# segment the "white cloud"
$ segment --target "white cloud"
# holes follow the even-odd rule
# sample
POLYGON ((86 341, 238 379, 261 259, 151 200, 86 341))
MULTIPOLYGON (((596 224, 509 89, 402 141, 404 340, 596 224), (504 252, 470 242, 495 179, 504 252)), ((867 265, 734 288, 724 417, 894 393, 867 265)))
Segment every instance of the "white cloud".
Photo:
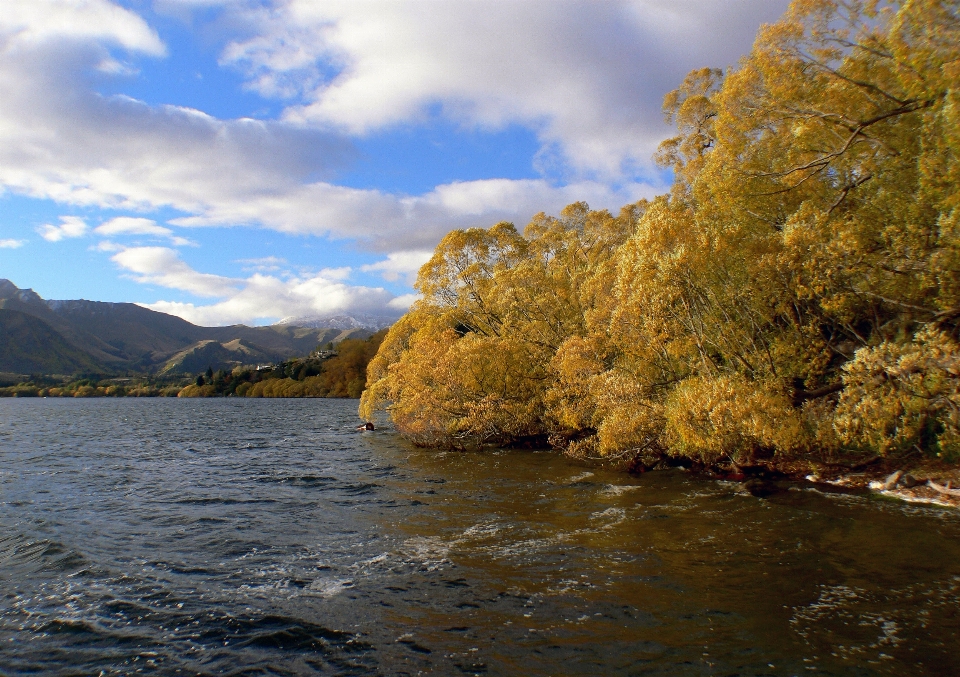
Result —
POLYGON ((7 249, 15 249, 21 247, 26 244, 26 240, 8 239, 0 239, 0 249, 6 248, 7 249))
POLYGON ((138 282, 157 285, 221 300, 205 305, 171 301, 160 301, 143 306, 174 315, 200 325, 222 325, 236 323, 253 323, 261 320, 272 321, 289 316, 311 316, 350 311, 394 315, 410 304, 381 288, 350 285, 345 282, 350 268, 325 269, 310 275, 281 277, 256 273, 244 279, 230 278, 198 272, 180 259, 175 250, 159 247, 131 247, 116 253, 111 259, 138 282))
MULTIPOLYGON (((105 0, 1 0, 0 27, 0 190, 77 205, 145 212, 166 207, 186 215, 167 224, 177 228, 246 225, 291 233, 351 239, 388 257, 365 268, 390 280, 411 280, 419 261, 451 227, 487 226, 503 218, 521 225, 539 210, 555 213, 574 200, 612 209, 662 190, 649 171, 649 153, 666 133, 659 110, 662 97, 691 67, 731 64, 748 48, 759 22, 777 17, 787 0, 624 0, 620 2, 533 0, 521 3, 459 2, 316 2, 312 0, 155 0, 154 9, 187 17, 199 6, 230 5, 218 30, 243 33, 223 50, 222 61, 245 72, 250 87, 285 100, 284 120, 220 119, 194 109, 97 94, 105 78, 136 72, 136 58, 164 56, 166 48, 155 31, 134 11, 105 0), (534 130, 542 145, 538 162, 556 167, 566 183, 546 179, 450 181, 413 196, 337 185, 336 177, 358 154, 349 136, 428 121, 437 113, 467 128, 497 129, 515 123, 534 130)), ((194 244, 175 229, 149 219, 125 216, 102 223, 94 233, 109 238, 96 245, 134 279, 221 300, 211 305, 168 305, 181 315, 216 323, 265 316, 306 315, 358 306, 400 308, 413 299, 347 283, 349 271, 293 272, 251 262, 257 276, 231 278, 195 272, 169 247, 123 246, 124 238, 157 237, 176 247, 194 244)), ((51 242, 89 232, 79 217, 64 217, 59 225, 43 225, 39 233, 51 242)))
POLYGON ((61 42, 67 40, 85 41, 94 40, 155 56, 163 56, 166 52, 166 48, 157 35, 139 15, 106 0, 4 0, 3 11, 0 15, 0 46, 7 51, 25 48, 44 42, 61 42))
POLYGON ((122 251, 126 248, 119 244, 109 240, 100 241, 96 246, 90 248, 96 251, 105 252, 115 252, 122 251))
POLYGON ((330 280, 345 280, 349 278, 352 272, 351 268, 347 266, 331 268, 324 268, 317 273, 317 276, 330 280))
POLYGON ((172 235, 172 231, 170 229, 160 226, 153 220, 145 218, 129 217, 117 217, 102 224, 93 230, 94 233, 107 236, 121 234, 153 235, 163 237, 168 237, 172 235))
POLYGON ((399 296, 391 300, 388 304, 389 307, 400 312, 406 312, 412 303, 420 299, 422 295, 410 293, 399 296))
POLYGON ((278 271, 288 263, 284 258, 273 256, 269 256, 260 258, 240 259, 234 262, 244 264, 244 270, 248 270, 260 272, 269 272, 278 271))
POLYGON ((66 238, 74 238, 81 237, 87 233, 88 227, 82 218, 72 216, 60 216, 60 225, 45 224, 38 227, 37 232, 46 240, 52 242, 56 242, 66 238))
MULTIPOLYGON (((287 112, 289 120, 361 131, 419 119, 430 106, 438 105, 451 117, 466 124, 498 126, 515 120, 537 128, 547 149, 558 146, 582 167, 610 168, 632 158, 642 163, 661 136, 660 99, 689 66, 732 62, 747 46, 760 18, 775 16, 782 0, 730 0, 727 4, 654 1, 630 3, 320 3, 292 0, 259 11, 231 9, 234 21, 246 16, 255 37, 229 47, 224 58, 245 68, 252 78, 279 78, 300 93, 287 112), (330 67, 343 69, 330 80, 330 67)), ((97 96, 88 72, 104 59, 104 43, 152 54, 163 51, 149 30, 131 11, 115 8, 122 21, 100 23, 96 8, 113 7, 103 0, 75 4, 68 26, 56 20, 40 26, 61 5, 45 3, 47 14, 31 14, 32 0, 15 0, 19 24, 4 17, 2 26, 28 24, 15 49, 0 49, 0 183, 16 193, 81 205, 138 210, 169 207, 189 215, 170 222, 179 226, 252 225, 288 232, 364 240, 381 252, 431 247, 450 228, 490 224, 504 218, 522 223, 539 210, 554 212, 576 199, 612 209, 658 190, 658 186, 631 180, 578 180, 559 186, 545 180, 491 180, 448 183, 419 195, 409 196, 337 186, 331 179, 354 155, 348 139, 333 133, 257 119, 220 120, 195 110, 173 106, 153 107, 130 98, 97 96)))
MULTIPOLYGON (((102 224, 93 230, 95 234, 103 236, 130 235, 140 235, 167 239, 175 246, 198 246, 197 243, 187 238, 175 235, 171 229, 159 225, 156 221, 147 218, 122 216, 114 218, 102 224)), ((106 247, 113 246, 109 242, 106 247)))
POLYGON ((408 285, 412 285, 421 266, 429 260, 433 253, 431 250, 415 250, 413 251, 401 251, 388 254, 387 258, 375 263, 362 266, 361 270, 365 272, 379 272, 384 279, 391 282, 395 282, 403 279, 408 285))
MULTIPOLYGON (((294 129, 280 123, 247 119, 222 121, 196 110, 174 106, 152 107, 124 96, 104 97, 94 93, 90 72, 101 60, 100 44, 47 41, 17 49, 0 49, 0 182, 0 186, 15 193, 72 204, 139 211, 168 206, 189 214, 206 215, 241 205, 248 215, 244 223, 274 227, 259 220, 277 204, 302 191, 309 181, 329 177, 353 155, 349 141, 316 131, 294 129)), ((325 232, 330 226, 302 216, 314 232, 325 232)))
POLYGON ((363 239, 378 251, 433 247, 444 234, 454 228, 491 225, 500 220, 511 220, 522 224, 539 211, 555 213, 569 203, 583 199, 596 208, 617 208, 624 204, 655 195, 659 187, 638 183, 612 188, 598 182, 584 182, 557 187, 544 180, 517 180, 496 179, 444 184, 420 196, 400 196, 373 190, 346 188, 327 183, 317 183, 296 187, 279 195, 263 195, 259 200, 249 194, 243 199, 218 201, 200 215, 170 220, 173 225, 190 227, 255 224, 292 234, 308 234, 363 239))
POLYGON ((110 258, 123 269, 132 273, 134 278, 139 282, 153 284, 184 291, 203 297, 221 297, 236 293, 238 280, 221 276, 197 272, 179 258, 178 254, 175 250, 163 247, 130 247, 122 250, 110 258))
POLYGON ((496 129, 515 122, 536 129, 547 153, 554 147, 577 169, 618 176, 626 164, 649 164, 649 156, 666 133, 660 109, 662 98, 692 67, 733 65, 750 44, 760 22, 774 20, 785 8, 788 0, 731 0, 701 3, 694 0, 624 0, 617 2, 538 0, 523 2, 436 2, 383 0, 376 2, 291 0, 249 10, 246 19, 256 28, 254 36, 228 45, 221 62, 237 66, 247 75, 249 86, 264 95, 291 99, 285 118, 300 124, 330 125, 356 135, 425 118, 438 107, 446 117, 469 126, 496 129))
MULTIPOLYGON (((89 232, 102 236, 133 235, 141 235, 166 238, 176 246, 197 246, 194 242, 186 238, 174 235, 171 229, 158 225, 154 220, 137 217, 117 217, 105 222, 91 231, 83 219, 73 216, 60 216, 60 225, 45 224, 38 227, 37 232, 45 239, 52 242, 56 242, 66 238, 75 238, 84 236, 89 232)), ((95 247, 101 251, 114 251, 124 248, 106 239, 95 247)))

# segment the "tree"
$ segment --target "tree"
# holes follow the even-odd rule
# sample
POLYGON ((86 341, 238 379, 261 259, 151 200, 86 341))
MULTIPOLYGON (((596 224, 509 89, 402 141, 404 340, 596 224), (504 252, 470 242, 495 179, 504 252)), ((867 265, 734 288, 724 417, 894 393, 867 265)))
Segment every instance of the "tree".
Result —
POLYGON ((511 223, 449 233, 417 277, 422 299, 391 329, 370 368, 360 413, 368 420, 378 408, 389 412, 398 429, 419 443, 460 447, 540 435, 574 454, 637 460, 678 454, 710 463, 747 463, 771 453, 789 457, 858 451, 960 455, 960 346, 960 86, 960 0, 795 0, 780 21, 761 30, 753 49, 735 70, 696 69, 665 99, 664 111, 679 133, 661 145, 656 159, 675 173, 670 194, 626 208, 616 217, 575 202, 555 218, 538 214, 520 235, 511 223))

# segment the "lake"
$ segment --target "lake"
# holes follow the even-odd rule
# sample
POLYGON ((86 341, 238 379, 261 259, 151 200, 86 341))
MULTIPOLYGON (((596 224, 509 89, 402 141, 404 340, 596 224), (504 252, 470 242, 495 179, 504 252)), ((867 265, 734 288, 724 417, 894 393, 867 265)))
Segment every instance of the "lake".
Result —
POLYGON ((447 453, 413 448, 389 430, 357 433, 356 400, 2 399, 0 403, 0 674, 107 675, 776 675, 960 675, 960 511, 795 486, 764 499, 751 496, 739 485, 667 470, 636 477, 585 466, 548 452, 447 453))

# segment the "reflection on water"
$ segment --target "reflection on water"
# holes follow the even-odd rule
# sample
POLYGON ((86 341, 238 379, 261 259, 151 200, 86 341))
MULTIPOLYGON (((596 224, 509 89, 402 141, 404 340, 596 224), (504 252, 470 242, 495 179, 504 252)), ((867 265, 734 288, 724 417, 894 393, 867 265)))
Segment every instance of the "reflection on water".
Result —
POLYGON ((735 484, 697 479, 679 470, 633 477, 574 464, 553 454, 528 452, 446 453, 411 448, 388 431, 355 433, 355 402, 318 400, 0 400, 0 674, 181 674, 798 675, 955 675, 960 619, 960 513, 795 488, 765 499, 752 497, 735 484))

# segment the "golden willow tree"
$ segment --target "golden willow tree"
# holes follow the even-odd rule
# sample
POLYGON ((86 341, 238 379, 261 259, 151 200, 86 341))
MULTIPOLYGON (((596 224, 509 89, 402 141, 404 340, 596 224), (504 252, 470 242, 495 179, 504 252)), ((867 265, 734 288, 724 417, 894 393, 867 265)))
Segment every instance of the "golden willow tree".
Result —
POLYGON ((644 461, 672 454, 708 462, 748 462, 759 454, 798 458, 856 450, 892 454, 923 452, 956 458, 960 452, 960 239, 960 2, 927 0, 892 2, 795 0, 780 22, 762 29, 750 55, 730 73, 707 69, 692 72, 665 100, 664 112, 680 133, 662 144, 656 160, 675 172, 671 194, 625 208, 616 216, 574 203, 557 218, 537 215, 521 235, 511 224, 451 232, 420 272, 417 287, 423 297, 391 331, 369 369, 361 416, 387 409, 398 429, 419 444, 461 447, 540 436, 575 454, 644 461))

